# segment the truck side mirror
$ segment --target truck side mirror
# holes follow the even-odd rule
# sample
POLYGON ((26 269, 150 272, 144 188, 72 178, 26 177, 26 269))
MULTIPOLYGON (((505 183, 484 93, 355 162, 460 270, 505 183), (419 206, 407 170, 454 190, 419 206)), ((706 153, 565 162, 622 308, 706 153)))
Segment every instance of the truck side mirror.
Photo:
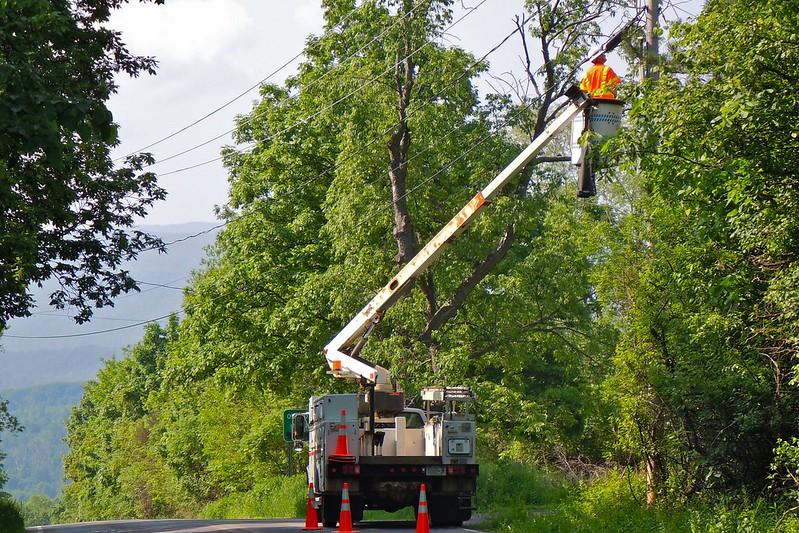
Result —
POLYGON ((309 442, 309 427, 306 413, 296 413, 292 415, 291 433, 293 441, 298 441, 309 442))

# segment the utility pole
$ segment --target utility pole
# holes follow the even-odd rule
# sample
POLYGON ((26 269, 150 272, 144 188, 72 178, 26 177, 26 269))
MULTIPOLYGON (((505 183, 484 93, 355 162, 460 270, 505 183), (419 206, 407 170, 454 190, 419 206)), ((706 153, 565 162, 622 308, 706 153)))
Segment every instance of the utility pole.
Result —
POLYGON ((654 68, 658 61, 659 53, 659 44, 657 32, 658 28, 659 12, 659 0, 645 0, 646 4, 645 50, 644 51, 642 78, 649 78, 656 79, 660 76, 654 68))

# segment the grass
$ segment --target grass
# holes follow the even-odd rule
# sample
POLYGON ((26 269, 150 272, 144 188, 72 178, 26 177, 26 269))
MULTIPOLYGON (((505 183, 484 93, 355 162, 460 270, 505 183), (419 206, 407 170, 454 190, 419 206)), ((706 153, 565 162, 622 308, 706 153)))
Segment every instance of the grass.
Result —
POLYGON ((516 465, 495 465, 498 470, 488 479, 481 482, 478 493, 479 511, 488 517, 480 528, 507 533, 568 532, 585 533, 645 532, 728 533, 747 533, 778 531, 788 533, 799 533, 799 518, 788 517, 777 526, 784 509, 780 506, 764 499, 751 500, 745 497, 719 497, 697 500, 684 505, 664 505, 648 507, 645 503, 645 484, 642 476, 612 471, 599 478, 580 484, 570 484, 551 474, 543 474, 527 467, 516 465), (500 475, 507 470, 508 476, 500 475))
POLYGON ((415 520, 415 516, 413 508, 407 507, 392 513, 390 512, 375 510, 369 511, 371 510, 364 511, 364 521, 402 521, 415 520))
MULTIPOLYGON (((762 498, 753 500, 746 497, 708 497, 683 505, 664 505, 649 507, 645 505, 645 482, 641 475, 613 471, 587 482, 575 483, 558 474, 536 469, 511 461, 494 464, 482 464, 476 500, 479 514, 486 518, 479 526, 485 530, 507 533, 570 532, 579 533, 627 532, 698 533, 749 533, 772 531, 787 533, 799 533, 799 517, 791 515, 780 521, 785 508, 762 498)), ((248 492, 228 495, 206 506, 201 513, 202 518, 295 518, 304 516, 306 492, 305 476, 279 476, 261 482, 248 492)), ((368 521, 414 520, 413 509, 409 507, 394 513, 379 511, 366 511, 363 518, 368 521)))

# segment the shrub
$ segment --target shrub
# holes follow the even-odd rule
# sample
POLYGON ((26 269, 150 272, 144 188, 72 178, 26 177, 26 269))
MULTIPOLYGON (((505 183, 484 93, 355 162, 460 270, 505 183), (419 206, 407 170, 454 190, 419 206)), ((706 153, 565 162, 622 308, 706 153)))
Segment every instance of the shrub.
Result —
POLYGON ((16 503, 11 499, 0 497, 0 531, 7 533, 24 533, 25 531, 24 522, 20 511, 16 503))
POLYGON ((205 506, 201 513, 202 518, 226 519, 243 518, 292 518, 304 516, 307 494, 307 487, 304 475, 290 477, 284 476, 276 476, 255 484, 250 491, 229 494, 205 506))
POLYGON ((517 462, 507 460, 496 463, 484 463, 480 465, 480 474, 478 478, 477 503, 480 512, 487 513, 508 507, 517 508, 546 505, 550 505, 564 500, 569 495, 570 485, 563 477, 556 474, 533 468, 517 462))

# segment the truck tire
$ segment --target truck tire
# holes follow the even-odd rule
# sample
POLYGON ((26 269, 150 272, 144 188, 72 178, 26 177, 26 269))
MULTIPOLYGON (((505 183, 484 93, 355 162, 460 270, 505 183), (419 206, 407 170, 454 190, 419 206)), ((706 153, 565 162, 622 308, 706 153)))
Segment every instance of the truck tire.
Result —
POLYGON ((335 527, 338 522, 340 511, 340 499, 335 496, 322 496, 322 502, 321 517, 324 527, 335 527))
POLYGON ((363 503, 360 503, 354 500, 351 508, 352 520, 355 523, 363 521, 364 509, 363 503))
POLYGON ((460 509, 458 498, 449 496, 438 496, 430 499, 429 508, 430 520, 434 526, 457 527, 461 526, 466 518, 464 515, 464 511, 460 509))
POLYGON ((360 522, 363 520, 364 508, 365 504, 364 502, 364 498, 358 495, 350 495, 351 510, 351 514, 353 523, 360 522))

